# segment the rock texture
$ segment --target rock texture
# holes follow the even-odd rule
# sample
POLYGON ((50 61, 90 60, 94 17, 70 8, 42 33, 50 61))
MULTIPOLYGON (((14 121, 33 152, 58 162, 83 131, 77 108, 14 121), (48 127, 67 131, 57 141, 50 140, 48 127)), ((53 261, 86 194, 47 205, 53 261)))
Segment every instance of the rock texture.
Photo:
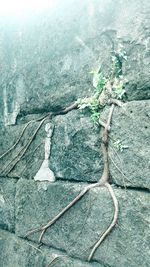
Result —
MULTIPOLYGON (((149 173, 150 99, 150 11, 150 2, 146 0, 82 0, 55 0, 50 8, 32 12, 19 17, 5 17, 1 16, 0 21, 0 229, 0 267, 46 267, 50 266, 67 267, 149 267, 149 219, 148 206, 150 183, 149 173), (48 222, 88 184, 98 181, 102 174, 103 168, 103 160, 101 148, 101 128, 92 124, 89 111, 73 110, 64 115, 58 115, 59 111, 78 99, 93 95, 94 91, 92 70, 98 70, 106 76, 110 74, 112 57, 121 44, 126 57, 120 60, 120 65, 125 85, 126 95, 126 102, 120 107, 116 107, 113 114, 109 142, 110 182, 119 201, 119 216, 117 224, 113 230, 96 251, 90 265, 87 261, 91 246, 95 243, 111 222, 114 210, 112 201, 106 188, 96 188, 90 191, 50 228, 43 237, 43 247, 37 249, 39 233, 29 236, 30 241, 23 238, 27 232, 48 222), (45 120, 40 127, 40 118, 46 115, 50 111, 57 111, 57 116, 45 120), (52 123, 54 130, 49 141, 49 134, 45 132, 46 123, 52 123), (57 182, 40 182, 46 179, 46 175, 53 172, 57 182), (57 255, 61 255, 57 260, 53 260, 57 255)), ((108 106, 101 113, 101 118, 105 123, 108 113, 108 106)))
POLYGON ((15 230, 15 197, 16 185, 16 181, 15 179, 7 180, 5 178, 1 178, 0 176, 0 228, 10 230, 8 231, 14 232, 15 230))
MULTIPOLYGON (((149 196, 148 193, 131 190, 127 192, 120 189, 114 189, 119 201, 120 210, 118 224, 107 239, 101 245, 98 249, 94 257, 95 260, 104 263, 104 266, 111 263, 111 267, 129 266, 133 267, 142 265, 144 260, 145 267, 149 265, 147 255, 149 248, 149 217, 147 204, 149 196)), ((113 213, 113 204, 108 192, 105 188, 95 188, 86 195, 51 227, 47 231, 43 238, 43 243, 50 246, 66 251, 68 255, 78 257, 84 260, 87 259, 91 247, 97 240, 109 225, 112 219, 113 213)), ((66 205, 80 192, 84 185, 78 183, 78 185, 66 183, 45 184, 45 187, 32 181, 20 180, 17 185, 16 206, 16 234, 24 238, 28 231, 46 223, 61 211, 62 208, 66 205)), ((37 233, 28 237, 38 243, 39 233, 37 233)))
POLYGON ((42 267, 49 266, 49 265, 53 260, 53 265, 56 267, 93 267, 91 266, 98 267, 103 267, 101 264, 97 263, 89 264, 67 256, 64 253, 54 249, 45 247, 45 246, 39 249, 38 249, 36 244, 32 242, 28 242, 24 240, 17 237, 13 234, 0 230, 0 257, 1 267, 9 267, 13 266, 18 267, 33 267, 37 266, 38 267, 42 267), (54 262, 53 259, 57 257, 58 257, 54 262))
POLYGON ((149 71, 150 67, 149 54, 150 50, 149 45, 149 30, 150 14, 149 16, 150 3, 146 0, 142 1, 138 0, 134 1, 110 0, 105 1, 99 0, 91 1, 67 0, 63 1, 59 0, 54 5, 52 9, 39 14, 35 13, 27 16, 20 22, 13 18, 13 24, 10 24, 8 19, 1 19, 1 27, 0 44, 1 48, 0 59, 3 63, 0 70, 1 76, 0 82, 1 92, 1 121, 7 124, 14 124, 17 114, 24 114, 41 112, 53 109, 57 109, 81 97, 89 95, 92 91, 92 78, 89 72, 93 69, 101 67, 106 74, 110 66, 111 51, 116 48, 119 42, 123 44, 128 56, 128 61, 123 63, 123 74, 128 80, 126 87, 129 100, 138 99, 148 99, 150 96, 149 71))
POLYGON ((122 108, 115 108, 112 123, 110 138, 111 138, 109 150, 110 158, 110 170, 113 181, 118 184, 123 186, 127 185, 128 186, 146 188, 150 188, 150 178, 149 174, 150 166, 149 156, 150 146, 149 142, 150 130, 149 124, 150 122, 150 101, 148 100, 146 101, 135 101, 128 103, 124 104, 122 108), (117 140, 121 141, 120 142, 120 149, 115 145, 117 140))
POLYGON ((100 150, 100 142, 99 127, 94 126, 89 114, 82 113, 79 109, 79 111, 73 111, 64 116, 61 115, 56 117, 54 121, 55 128, 52 140, 52 147, 50 161, 50 165, 54 172, 57 178, 62 179, 82 181, 97 181, 102 173, 103 167, 103 163, 102 154, 100 150))
POLYGON ((43 123, 42 127, 40 127, 38 131, 37 130, 41 122, 34 122, 30 123, 26 128, 26 126, 29 121, 33 120, 33 117, 31 118, 25 123, 13 126, 10 126, 2 129, 1 134, 1 155, 7 151, 12 146, 17 143, 14 149, 13 149, 5 156, 0 159, 0 164, 1 168, 0 172, 2 176, 16 177, 18 178, 23 177, 29 179, 34 177, 38 171, 44 159, 45 147, 45 141, 46 137, 45 126, 49 120, 47 120, 43 123), (23 156, 24 150, 28 147, 24 155, 23 156), (21 135, 24 129, 25 130, 22 136, 21 135), (31 139, 32 141, 29 146, 28 146, 31 139), (36 130, 38 134, 35 134, 36 130), (20 161, 16 161, 20 158, 20 161))

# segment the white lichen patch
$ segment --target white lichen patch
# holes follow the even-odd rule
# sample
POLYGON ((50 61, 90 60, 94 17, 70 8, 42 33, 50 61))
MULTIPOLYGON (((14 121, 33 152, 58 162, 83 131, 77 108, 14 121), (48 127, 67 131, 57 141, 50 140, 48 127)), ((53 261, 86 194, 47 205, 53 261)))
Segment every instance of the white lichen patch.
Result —
POLYGON ((39 170, 35 176, 34 179, 36 181, 46 181, 55 182, 55 176, 53 172, 49 167, 49 160, 51 148, 51 139, 53 131, 53 127, 51 123, 47 123, 45 127, 46 134, 45 143, 45 158, 39 170))
POLYGON ((0 205, 3 205, 5 202, 4 198, 2 194, 0 194, 0 205))
POLYGON ((3 91, 3 95, 4 117, 4 122, 5 126, 14 125, 16 124, 16 120, 18 115, 20 111, 20 106, 23 102, 25 98, 25 88, 24 81, 22 76, 20 76, 17 80, 15 86, 15 91, 14 95, 11 96, 12 98, 11 104, 13 108, 12 109, 10 113, 9 107, 9 103, 8 105, 9 100, 8 93, 9 88, 4 87, 3 91))

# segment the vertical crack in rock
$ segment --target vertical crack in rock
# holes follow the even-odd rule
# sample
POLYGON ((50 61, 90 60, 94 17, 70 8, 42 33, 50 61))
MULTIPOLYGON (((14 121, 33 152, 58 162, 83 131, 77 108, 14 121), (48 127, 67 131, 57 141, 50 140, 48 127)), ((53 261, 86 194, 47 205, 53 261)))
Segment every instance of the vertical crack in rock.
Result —
POLYGON ((49 167, 49 160, 51 149, 51 138, 53 133, 54 127, 51 123, 47 123, 45 127, 46 134, 45 143, 45 158, 39 170, 35 176, 34 179, 36 181, 46 181, 55 182, 55 176, 53 172, 49 167))
POLYGON ((15 101, 13 112, 9 113, 8 110, 7 98, 7 94, 6 87, 4 87, 3 92, 3 96, 4 112, 4 122, 5 126, 12 125, 14 125, 16 123, 16 119, 19 109, 18 103, 16 102, 15 101))
MULTIPOLYGON (((15 86, 15 94, 13 94, 11 95, 12 99, 12 108, 11 112, 9 109, 10 109, 8 102, 9 102, 9 98, 8 93, 6 85, 3 90, 3 95, 4 117, 4 122, 5 126, 14 125, 16 124, 16 119, 20 111, 20 106, 23 102, 25 98, 25 88, 24 81, 22 76, 20 76, 17 80, 15 86)), ((10 90, 9 87, 8 90, 10 90)))

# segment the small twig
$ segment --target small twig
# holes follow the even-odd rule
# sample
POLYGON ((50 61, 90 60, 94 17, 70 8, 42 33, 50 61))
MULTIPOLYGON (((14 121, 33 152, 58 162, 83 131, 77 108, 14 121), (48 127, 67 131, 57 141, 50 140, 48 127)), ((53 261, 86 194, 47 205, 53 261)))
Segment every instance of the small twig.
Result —
MULTIPOLYGON (((109 157, 113 164, 116 168, 122 175, 131 185, 132 183, 122 171, 117 165, 114 161, 110 155, 109 153, 109 157)), ((124 182, 124 186, 126 189, 125 181, 122 182, 124 182)))
POLYGON ((100 245, 112 230, 115 225, 116 225, 118 217, 119 209, 118 201, 112 188, 110 184, 106 182, 105 185, 105 186, 108 190, 112 198, 114 206, 114 214, 113 219, 111 223, 107 229, 103 234, 100 239, 96 242, 88 258, 88 260, 89 262, 92 258, 95 252, 100 245))
POLYGON ((52 260, 47 266, 48 267, 52 266, 55 261, 58 260, 59 257, 57 256, 53 259, 52 260))
POLYGON ((124 106, 123 105, 123 102, 117 99, 110 98, 109 103, 110 104, 114 104, 120 107, 124 106))
POLYGON ((76 102, 73 103, 67 107, 57 112, 53 112, 52 116, 53 114, 53 116, 65 114, 74 109, 77 109, 79 104, 76 102))
POLYGON ((60 258, 66 258, 68 257, 63 255, 59 255, 57 256, 53 259, 51 261, 46 267, 49 267, 53 266, 54 262, 60 258))
POLYGON ((41 253, 43 252, 37 247, 36 247, 30 243, 27 244, 30 246, 41 253))
MULTIPOLYGON (((106 127, 106 123, 104 122, 99 118, 99 124, 103 127, 105 128, 106 127)), ((107 129, 110 130, 110 129, 111 128, 107 129)))

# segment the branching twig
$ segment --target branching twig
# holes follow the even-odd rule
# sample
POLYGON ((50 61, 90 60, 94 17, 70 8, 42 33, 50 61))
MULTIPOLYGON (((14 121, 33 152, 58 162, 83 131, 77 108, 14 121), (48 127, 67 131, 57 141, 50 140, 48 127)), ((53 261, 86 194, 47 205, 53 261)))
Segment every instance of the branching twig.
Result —
POLYGON ((67 258, 67 256, 62 255, 58 255, 52 259, 51 262, 45 267, 50 267, 54 265, 54 262, 61 258, 67 258))

